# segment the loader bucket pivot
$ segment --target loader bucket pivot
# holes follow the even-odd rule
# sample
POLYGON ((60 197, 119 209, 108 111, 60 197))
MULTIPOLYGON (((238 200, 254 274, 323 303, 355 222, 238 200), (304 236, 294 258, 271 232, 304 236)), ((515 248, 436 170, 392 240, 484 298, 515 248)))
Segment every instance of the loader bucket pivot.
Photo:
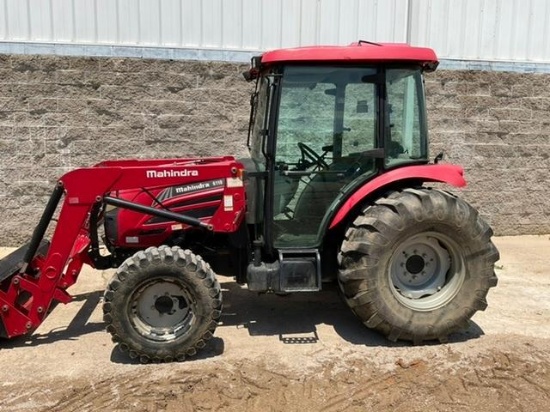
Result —
MULTIPOLYGON (((25 265, 25 257, 31 244, 29 242, 0 260, 0 298, 8 292, 13 278, 21 273, 22 268, 26 266, 26 270, 29 271, 35 265, 25 265)), ((4 302, 0 306, 0 338, 9 338, 4 317, 8 310, 8 306, 3 299, 0 301, 4 302)), ((33 260, 37 257, 45 257, 48 251, 50 244, 50 242, 46 240, 42 240, 39 245, 37 250, 34 255, 33 260)))
MULTIPOLYGON (((24 264, 24 258, 31 243, 27 243, 0 260, 0 290, 7 286, 11 277, 19 273, 24 264)), ((47 240, 43 240, 40 244, 37 252, 35 256, 46 256, 49 247, 49 243, 47 240)))

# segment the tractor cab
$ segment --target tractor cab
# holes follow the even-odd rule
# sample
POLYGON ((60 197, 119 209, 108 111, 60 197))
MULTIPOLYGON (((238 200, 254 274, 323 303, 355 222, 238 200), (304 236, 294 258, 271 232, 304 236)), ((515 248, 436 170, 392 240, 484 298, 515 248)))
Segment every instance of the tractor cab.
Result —
POLYGON ((322 249, 327 231, 335 214, 348 197, 368 181, 389 169, 428 163, 427 132, 422 72, 435 69, 437 62, 432 50, 400 45, 385 45, 361 42, 345 47, 316 47, 280 50, 252 59, 252 67, 245 77, 256 80, 256 89, 253 95, 248 144, 253 165, 248 193, 249 201, 255 206, 249 210, 249 222, 255 225, 256 244, 261 243, 263 254, 279 256, 297 251, 311 250, 311 256, 317 256, 322 249))

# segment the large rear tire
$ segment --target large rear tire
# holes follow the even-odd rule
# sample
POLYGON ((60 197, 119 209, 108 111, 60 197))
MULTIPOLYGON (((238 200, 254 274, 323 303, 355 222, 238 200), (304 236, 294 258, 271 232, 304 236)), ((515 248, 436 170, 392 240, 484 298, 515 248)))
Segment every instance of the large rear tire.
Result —
POLYGON ((420 188, 393 192, 365 208, 348 229, 339 256, 339 283, 346 302, 367 327, 377 330, 392 341, 407 340, 417 343, 428 340, 446 341, 450 334, 466 327, 469 320, 477 310, 485 310, 487 291, 498 283, 493 268, 500 255, 491 241, 492 230, 469 204, 449 193, 434 189, 420 188))
POLYGON ((103 311, 107 329, 111 334, 114 342, 132 358, 138 358, 142 363, 155 362, 183 361, 187 356, 192 356, 211 339, 221 313, 222 304, 220 286, 211 267, 198 256, 187 250, 183 250, 177 247, 160 246, 159 248, 152 247, 136 253, 121 265, 109 283, 104 295, 103 311))

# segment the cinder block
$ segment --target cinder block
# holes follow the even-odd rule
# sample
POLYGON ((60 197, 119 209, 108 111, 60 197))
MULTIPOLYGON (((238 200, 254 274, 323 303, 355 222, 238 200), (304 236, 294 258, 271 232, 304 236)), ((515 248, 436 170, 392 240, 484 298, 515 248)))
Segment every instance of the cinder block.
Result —
MULTIPOLYGON (((234 63, 121 58, 2 55, 0 60, 0 186, 3 206, 0 210, 0 245, 16 245, 24 242, 30 235, 56 179, 62 174, 77 167, 92 165, 106 159, 222 155, 247 156, 246 137, 248 127, 249 97, 254 85, 243 81, 241 74, 249 66, 234 63)), ((493 226, 497 234, 550 233, 550 197, 546 195, 550 182, 550 75, 478 71, 449 71, 439 70, 426 76, 426 92, 432 156, 445 150, 446 161, 465 165, 469 188, 456 191, 475 205, 493 226)))

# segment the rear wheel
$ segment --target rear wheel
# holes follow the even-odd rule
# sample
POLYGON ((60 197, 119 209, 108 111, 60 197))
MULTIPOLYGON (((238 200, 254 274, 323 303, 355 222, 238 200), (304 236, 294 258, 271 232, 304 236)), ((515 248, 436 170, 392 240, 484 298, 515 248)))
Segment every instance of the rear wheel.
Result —
POLYGON ((494 271, 494 264, 499 258, 498 252, 491 241, 492 231, 473 208, 464 201, 446 192, 422 188, 394 192, 364 209, 347 231, 339 256, 339 282, 347 303, 366 326, 377 330, 393 341, 400 339, 418 342, 437 339, 445 341, 448 335, 467 326, 469 320, 477 310, 484 310, 487 305, 485 298, 490 287, 495 286, 497 281, 494 271))
POLYGON ((122 264, 110 282, 105 293, 103 309, 108 331, 112 334, 113 340, 119 344, 121 349, 128 352, 131 358, 139 358, 143 363, 179 360, 184 360, 186 356, 192 356, 212 337, 221 313, 221 292, 220 287, 210 266, 192 252, 175 247, 162 246, 138 252, 122 264))

